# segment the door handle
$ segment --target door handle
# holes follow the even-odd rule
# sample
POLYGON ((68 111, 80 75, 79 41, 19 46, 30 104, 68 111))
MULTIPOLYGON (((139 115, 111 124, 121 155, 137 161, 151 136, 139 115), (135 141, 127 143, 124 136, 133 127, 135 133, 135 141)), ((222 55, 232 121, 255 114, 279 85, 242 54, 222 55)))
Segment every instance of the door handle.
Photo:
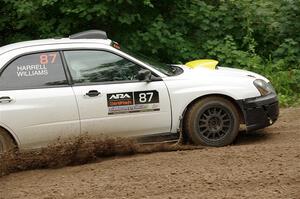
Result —
POLYGON ((0 103, 9 103, 13 101, 10 97, 6 96, 2 97, 0 97, 0 103))
POLYGON ((101 93, 96 90, 91 90, 87 93, 85 94, 90 97, 95 97, 101 94, 101 93))

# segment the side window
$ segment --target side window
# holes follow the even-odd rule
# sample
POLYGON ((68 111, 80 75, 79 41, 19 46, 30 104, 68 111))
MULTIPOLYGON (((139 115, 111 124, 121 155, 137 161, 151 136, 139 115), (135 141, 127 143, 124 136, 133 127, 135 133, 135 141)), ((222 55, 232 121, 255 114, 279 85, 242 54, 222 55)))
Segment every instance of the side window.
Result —
POLYGON ((64 52, 65 57, 73 80, 76 83, 84 83, 101 82, 120 81, 133 80, 137 80, 138 71, 142 69, 142 68, 134 63, 115 54, 105 51, 82 50, 80 51, 68 51, 64 52))
POLYGON ((27 55, 20 57, 12 62, 7 67, 3 72, 0 77, 0 89, 6 90, 15 89, 13 90, 24 89, 37 88, 50 87, 50 86, 67 84, 67 82, 60 55, 59 52, 47 52, 41 53, 27 55))

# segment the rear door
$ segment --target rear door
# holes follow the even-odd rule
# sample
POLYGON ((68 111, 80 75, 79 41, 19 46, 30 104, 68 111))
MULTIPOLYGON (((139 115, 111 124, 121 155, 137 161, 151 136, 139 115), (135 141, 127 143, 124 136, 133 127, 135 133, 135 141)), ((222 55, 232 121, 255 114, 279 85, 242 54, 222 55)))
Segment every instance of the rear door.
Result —
POLYGON ((80 135, 80 125, 77 104, 72 88, 68 84, 65 73, 60 54, 59 52, 43 52, 25 55, 18 58, 13 61, 5 68, 0 77, 0 124, 11 130, 16 135, 19 140, 21 148, 31 148, 43 146, 54 140, 71 136, 76 136, 80 135))
POLYGON ((74 82, 73 88, 77 99, 81 122, 81 129, 82 133, 95 134, 93 135, 105 134, 117 136, 136 136, 153 134, 169 132, 171 125, 171 112, 168 91, 163 81, 148 82, 141 82, 137 80, 137 73, 144 68, 123 57, 108 51, 94 50, 77 50, 75 51, 65 51, 64 53, 67 64, 74 82))

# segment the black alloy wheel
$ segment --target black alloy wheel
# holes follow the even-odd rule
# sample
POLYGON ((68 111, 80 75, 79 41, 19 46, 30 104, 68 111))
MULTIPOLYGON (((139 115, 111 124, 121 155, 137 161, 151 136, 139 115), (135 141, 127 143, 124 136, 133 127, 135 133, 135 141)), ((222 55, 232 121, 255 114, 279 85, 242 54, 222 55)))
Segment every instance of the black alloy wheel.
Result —
POLYGON ((233 126, 233 118, 231 113, 224 107, 214 107, 214 106, 206 109, 202 111, 203 112, 199 114, 198 122, 199 120, 199 132, 205 139, 213 141, 218 140, 222 138, 232 130, 233 126))

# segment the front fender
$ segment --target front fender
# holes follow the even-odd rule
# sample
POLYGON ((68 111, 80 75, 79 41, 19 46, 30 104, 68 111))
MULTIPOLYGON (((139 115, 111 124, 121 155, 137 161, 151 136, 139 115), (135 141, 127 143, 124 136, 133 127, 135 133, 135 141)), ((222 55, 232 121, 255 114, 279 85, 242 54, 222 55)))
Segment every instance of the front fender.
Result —
POLYGON ((181 83, 177 81, 169 81, 171 82, 166 82, 170 95, 172 110, 172 125, 171 132, 176 133, 180 126, 180 120, 184 112, 188 105, 199 98, 211 95, 218 95, 225 96, 235 101, 248 98, 260 96, 259 92, 255 88, 253 84, 251 84, 246 87, 242 84, 238 85, 238 84, 227 85, 213 84, 203 84, 199 85, 199 82, 196 84, 190 81, 181 83))

